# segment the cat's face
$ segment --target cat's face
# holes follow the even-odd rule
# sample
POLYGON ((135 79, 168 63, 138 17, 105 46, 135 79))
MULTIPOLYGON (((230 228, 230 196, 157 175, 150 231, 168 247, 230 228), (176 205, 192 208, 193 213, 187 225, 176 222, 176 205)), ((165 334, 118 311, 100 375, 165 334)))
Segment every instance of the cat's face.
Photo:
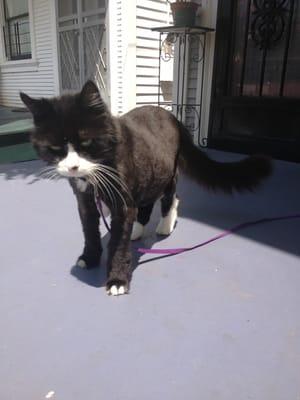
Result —
POLYGON ((111 152, 111 148, 113 141, 113 137, 108 125, 111 116, 101 98, 97 88, 90 80, 85 85, 80 93, 53 99, 34 99, 23 93, 20 94, 21 99, 31 112, 33 116, 35 127, 31 137, 34 146, 40 158, 56 168, 56 171, 61 175, 68 177, 88 177, 98 165, 104 162, 111 152))

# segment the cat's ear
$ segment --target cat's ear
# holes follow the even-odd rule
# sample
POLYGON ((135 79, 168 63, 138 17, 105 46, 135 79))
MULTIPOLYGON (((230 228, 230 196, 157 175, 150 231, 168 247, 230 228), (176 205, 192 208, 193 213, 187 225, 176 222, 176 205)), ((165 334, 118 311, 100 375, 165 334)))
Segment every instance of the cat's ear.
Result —
POLYGON ((81 103, 86 107, 89 109, 97 111, 104 111, 106 107, 105 108, 105 104, 103 101, 99 92, 98 88, 94 82, 90 80, 88 80, 83 87, 79 95, 81 103))
POLYGON ((26 106, 31 113, 34 114, 38 107, 39 100, 31 98, 31 97, 26 94, 22 92, 20 92, 20 97, 22 101, 26 106))
POLYGON ((37 122, 42 120, 46 118, 53 111, 52 106, 49 101, 43 98, 41 99, 35 99, 22 92, 20 92, 20 97, 23 102, 34 117, 34 121, 37 122))

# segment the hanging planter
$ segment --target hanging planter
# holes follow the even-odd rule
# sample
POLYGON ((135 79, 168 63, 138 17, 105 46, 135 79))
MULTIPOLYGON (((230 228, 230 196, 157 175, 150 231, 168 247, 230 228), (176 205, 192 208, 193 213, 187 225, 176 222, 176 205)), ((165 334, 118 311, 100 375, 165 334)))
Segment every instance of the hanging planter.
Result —
POLYGON ((174 24, 174 26, 195 26, 196 14, 199 6, 200 5, 192 1, 180 0, 176 0, 175 2, 171 3, 170 4, 173 16, 174 24))

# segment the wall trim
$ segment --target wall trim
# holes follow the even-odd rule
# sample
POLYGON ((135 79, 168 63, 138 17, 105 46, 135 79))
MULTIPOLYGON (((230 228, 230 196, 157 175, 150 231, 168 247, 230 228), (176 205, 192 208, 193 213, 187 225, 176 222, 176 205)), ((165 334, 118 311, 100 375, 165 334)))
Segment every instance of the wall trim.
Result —
POLYGON ((54 91, 57 96, 60 94, 60 88, 59 67, 59 61, 58 56, 59 58, 58 37, 58 31, 57 22, 58 18, 57 1, 53 1, 52 3, 51 1, 51 19, 52 19, 51 23, 52 37, 53 53, 54 83, 54 91))
POLYGON ((7 61, 3 63, 0 63, 0 67, 1 73, 5 74, 6 73, 10 73, 15 72, 13 73, 33 72, 38 71, 39 62, 38 61, 33 59, 28 59, 30 60, 7 61))

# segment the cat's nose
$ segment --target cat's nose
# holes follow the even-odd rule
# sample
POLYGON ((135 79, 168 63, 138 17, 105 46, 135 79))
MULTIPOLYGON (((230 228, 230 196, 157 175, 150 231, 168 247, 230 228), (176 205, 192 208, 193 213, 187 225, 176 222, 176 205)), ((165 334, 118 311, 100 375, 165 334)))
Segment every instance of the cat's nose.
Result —
POLYGON ((74 166, 68 168, 70 172, 77 172, 78 170, 78 166, 74 165, 74 166))

